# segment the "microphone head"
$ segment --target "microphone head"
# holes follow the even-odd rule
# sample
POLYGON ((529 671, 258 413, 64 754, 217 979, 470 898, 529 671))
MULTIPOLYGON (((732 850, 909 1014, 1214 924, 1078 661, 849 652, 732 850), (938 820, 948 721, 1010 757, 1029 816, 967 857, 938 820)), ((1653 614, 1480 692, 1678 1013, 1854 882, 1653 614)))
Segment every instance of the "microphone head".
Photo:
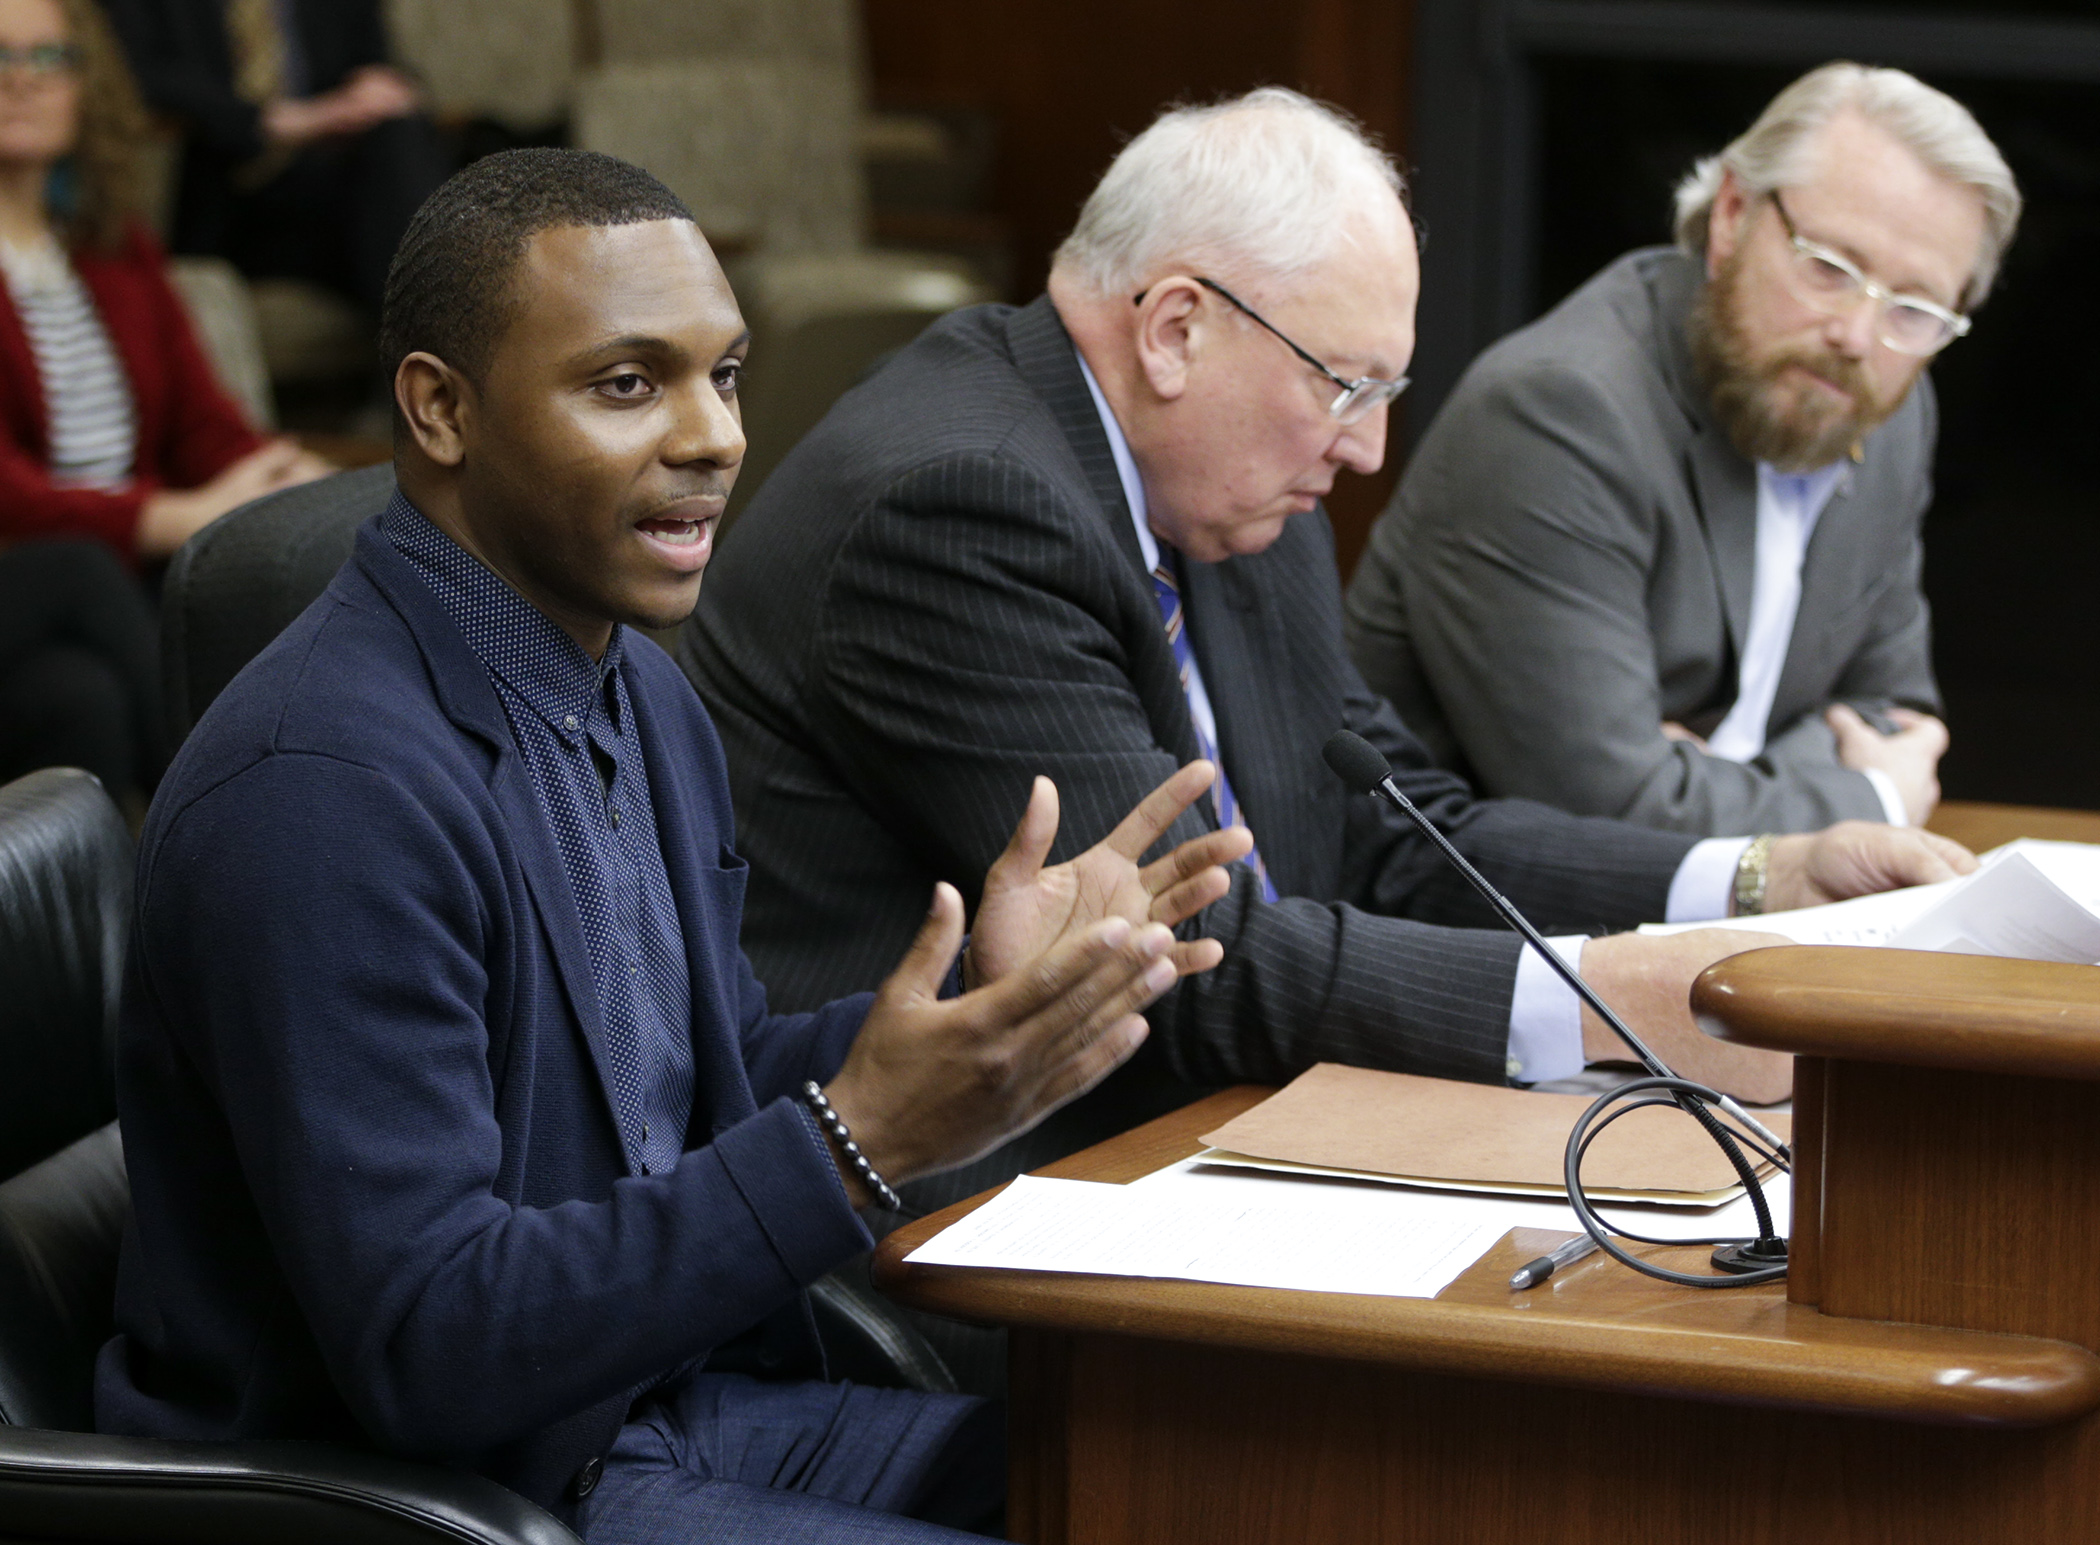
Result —
POLYGON ((1353 732, 1342 730, 1334 734, 1323 746, 1323 757, 1330 769, 1354 791, 1367 794, 1374 792, 1391 773, 1390 763, 1368 741, 1353 732))

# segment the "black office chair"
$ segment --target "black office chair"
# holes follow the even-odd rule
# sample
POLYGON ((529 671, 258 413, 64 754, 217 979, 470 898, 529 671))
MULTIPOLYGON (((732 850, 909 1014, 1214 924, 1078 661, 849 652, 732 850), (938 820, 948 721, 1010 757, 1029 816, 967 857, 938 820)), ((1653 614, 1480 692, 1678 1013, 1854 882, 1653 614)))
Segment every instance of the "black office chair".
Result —
POLYGON ((121 818, 95 779, 76 770, 53 768, 0 787, 0 1137, 10 1178, 0 1183, 0 1541, 180 1545, 197 1541, 321 1545, 576 1545, 576 1537, 550 1515, 483 1477, 317 1443, 179 1443, 92 1434, 92 1360, 111 1333, 116 1255, 129 1201, 120 1142, 111 1115, 110 1049, 129 907, 132 846, 121 818))
POLYGON ((162 588, 163 673, 172 735, 179 742, 234 675, 320 594, 352 551, 357 526, 384 508, 395 490, 392 466, 383 464, 338 474, 258 499, 203 528, 184 545, 169 565, 162 588))
MULTIPOLYGON (((385 508, 395 488, 392 468, 384 465, 339 474, 264 497, 230 513, 193 536, 171 563, 162 588, 163 668, 174 735, 182 739, 233 676, 321 593, 353 550, 356 527, 385 508)), ((842 1274, 824 1279, 812 1289, 812 1304, 832 1377, 868 1384, 953 1393, 957 1382, 936 1349, 901 1311, 861 1282, 842 1274)))
POLYGON ((0 788, 0 997, 0 1177, 11 1176, 114 1118, 113 1049, 132 889, 132 846, 122 818, 96 779, 75 769, 39 771, 0 788))

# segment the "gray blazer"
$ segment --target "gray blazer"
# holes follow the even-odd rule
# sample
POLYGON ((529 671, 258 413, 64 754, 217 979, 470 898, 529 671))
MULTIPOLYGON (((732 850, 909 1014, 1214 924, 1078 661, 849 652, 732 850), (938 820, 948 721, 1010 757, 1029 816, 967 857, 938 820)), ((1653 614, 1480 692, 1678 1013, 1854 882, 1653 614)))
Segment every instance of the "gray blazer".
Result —
MULTIPOLYGON (((678 652, 724 736, 743 855, 751 865, 742 943, 781 1008, 877 984, 909 942, 941 877, 973 901, 1040 772, 1056 780, 1063 804, 1057 859, 1097 842, 1144 793, 1198 752, 1194 732, 1106 439, 1058 316, 1044 299, 1026 308, 978 307, 945 318, 854 391, 782 462, 722 543, 678 652)), ((1351 795, 1321 762, 1322 742, 1345 724, 1379 745, 1416 801, 1542 925, 1621 926, 1659 915, 1688 839, 1516 802, 1480 801, 1429 758, 1346 660, 1330 526, 1320 511, 1293 518, 1268 552, 1186 569, 1183 599, 1235 786, 1283 901, 1262 903, 1245 870, 1200 926, 1226 945, 1225 964, 1176 988, 1151 1011, 1154 1035, 1139 1059, 1006 1156, 918 1192, 920 1203, 973 1189, 1185 1098, 1190 1085, 1286 1078, 1319 1059, 1500 1081, 1518 942, 1412 828, 1370 799, 1351 795)), ((1208 800, 1168 834, 1177 843, 1214 823, 1208 800)))
POLYGON ((1540 320, 1496 343, 1473 364, 1429 428, 1376 528, 1347 595, 1348 646, 1372 688, 1388 697, 1442 765, 1467 773, 1483 791, 1705 836, 1817 829, 1843 817, 1884 818, 1867 777, 1841 767, 1820 710, 1832 701, 1892 700, 1937 713, 1918 526, 1929 503, 1937 408, 1927 379, 1874 434, 1819 520, 1804 565, 1801 601, 1761 757, 1738 765, 1661 735, 1666 718, 1709 733, 1733 704, 1754 579, 1756 472, 1712 419, 1685 341, 1685 319, 1703 281, 1698 264, 1673 249, 1643 249, 1617 260, 1540 320))

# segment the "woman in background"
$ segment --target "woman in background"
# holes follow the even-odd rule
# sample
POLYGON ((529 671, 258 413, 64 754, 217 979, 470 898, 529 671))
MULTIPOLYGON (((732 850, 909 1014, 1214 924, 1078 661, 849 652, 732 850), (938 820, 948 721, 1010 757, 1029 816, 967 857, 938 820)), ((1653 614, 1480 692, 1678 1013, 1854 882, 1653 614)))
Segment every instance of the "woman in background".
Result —
POLYGON ((0 455, 0 780, 52 763, 85 766, 134 811, 164 761, 153 610, 132 569, 166 560, 202 525, 249 499, 330 470, 290 441, 261 439, 218 385, 164 272, 164 255, 142 225, 140 149, 150 126, 116 46, 93 0, 0 0, 0 455))

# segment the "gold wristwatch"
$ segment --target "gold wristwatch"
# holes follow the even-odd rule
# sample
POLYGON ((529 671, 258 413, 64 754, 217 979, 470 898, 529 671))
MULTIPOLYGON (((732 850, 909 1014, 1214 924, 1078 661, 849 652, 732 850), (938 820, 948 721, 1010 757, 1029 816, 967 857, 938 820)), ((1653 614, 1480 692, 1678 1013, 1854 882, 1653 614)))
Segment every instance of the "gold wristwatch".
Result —
POLYGON ((1733 916, 1749 916, 1764 912, 1770 856, 1775 838, 1774 834, 1761 834, 1752 839, 1739 861, 1733 885, 1733 916))

